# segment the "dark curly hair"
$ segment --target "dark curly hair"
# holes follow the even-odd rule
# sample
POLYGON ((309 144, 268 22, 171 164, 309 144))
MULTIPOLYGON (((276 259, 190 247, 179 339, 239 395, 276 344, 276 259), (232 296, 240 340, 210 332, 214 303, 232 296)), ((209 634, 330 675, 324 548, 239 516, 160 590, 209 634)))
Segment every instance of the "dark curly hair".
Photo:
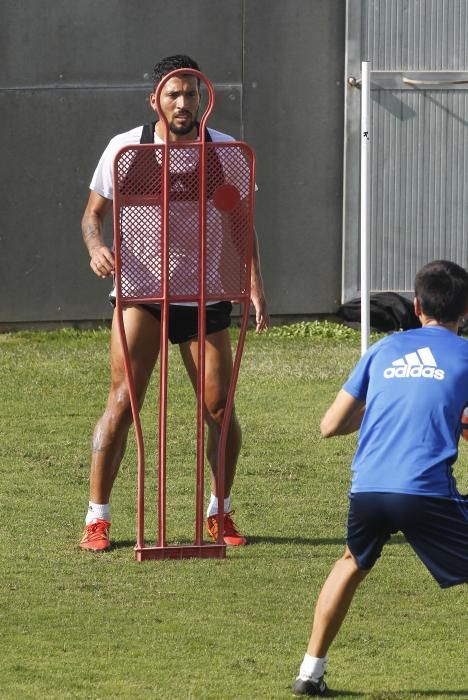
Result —
POLYGON ((190 68, 199 71, 200 69, 197 63, 187 55, 178 54, 178 55, 171 56, 161 59, 154 67, 152 76, 153 84, 153 88, 155 91, 159 83, 165 75, 175 70, 183 68, 190 68))

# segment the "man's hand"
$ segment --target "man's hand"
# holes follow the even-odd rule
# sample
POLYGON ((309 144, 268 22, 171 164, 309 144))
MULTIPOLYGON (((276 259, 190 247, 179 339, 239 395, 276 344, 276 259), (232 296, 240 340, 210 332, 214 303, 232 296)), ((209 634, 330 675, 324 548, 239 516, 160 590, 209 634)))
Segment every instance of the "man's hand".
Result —
POLYGON ((263 283, 261 271, 257 235, 254 227, 253 236, 253 244, 251 274, 251 300, 255 309, 256 321, 256 332, 259 333, 267 330, 270 325, 270 319, 267 309, 267 305, 263 289, 263 283))
POLYGON ((259 294, 252 291, 252 295, 251 297, 252 303, 255 309, 256 331, 258 334, 268 329, 270 325, 270 320, 267 308, 267 304, 265 298, 263 294, 259 294))
POLYGON ((90 266, 93 272, 98 276, 104 279, 114 273, 114 256, 111 250, 105 245, 93 247, 89 252, 91 257, 90 266))

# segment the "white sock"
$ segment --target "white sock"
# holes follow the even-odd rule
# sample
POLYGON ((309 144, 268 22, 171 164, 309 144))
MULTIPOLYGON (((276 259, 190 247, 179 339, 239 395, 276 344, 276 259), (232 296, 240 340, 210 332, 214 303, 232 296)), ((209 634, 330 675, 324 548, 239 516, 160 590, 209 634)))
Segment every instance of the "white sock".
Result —
POLYGON ((93 520, 98 519, 106 520, 107 522, 111 521, 110 511, 110 507, 109 503, 105 504, 97 504, 89 501, 88 509, 85 520, 85 524, 89 525, 93 520))
POLYGON ((302 680, 311 680, 317 682, 324 674, 326 665, 328 661, 328 657, 315 657, 311 656, 306 653, 299 670, 299 678, 302 680))
MULTIPOLYGON (((207 517, 211 517, 218 514, 218 498, 211 493, 211 496, 207 511, 207 517)), ((231 501, 230 496, 224 499, 224 513, 230 512, 231 506, 231 501)))

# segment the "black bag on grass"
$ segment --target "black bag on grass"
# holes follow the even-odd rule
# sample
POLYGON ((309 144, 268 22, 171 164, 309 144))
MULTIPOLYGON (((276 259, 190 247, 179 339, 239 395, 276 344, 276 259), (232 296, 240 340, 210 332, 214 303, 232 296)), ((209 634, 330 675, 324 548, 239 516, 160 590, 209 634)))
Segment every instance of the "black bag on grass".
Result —
MULTIPOLYGON (((373 331, 386 332, 418 328, 422 325, 415 314, 412 301, 395 292, 378 292, 370 295, 370 325, 373 331)), ((361 312, 361 298, 355 298, 339 307, 336 314, 345 324, 354 328, 360 328, 361 312)))

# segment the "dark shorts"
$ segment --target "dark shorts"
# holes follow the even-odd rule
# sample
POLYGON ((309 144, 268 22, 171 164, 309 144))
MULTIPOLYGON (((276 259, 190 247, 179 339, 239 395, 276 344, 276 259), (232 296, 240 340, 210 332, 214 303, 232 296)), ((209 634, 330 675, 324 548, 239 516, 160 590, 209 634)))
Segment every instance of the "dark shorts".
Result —
MULTIPOLYGON (((178 344, 198 338, 198 308, 195 306, 188 306, 170 305, 169 312, 169 340, 174 344, 178 344)), ((221 331, 231 325, 231 318, 232 306, 231 302, 224 301, 206 305, 206 335, 221 331)), ((159 304, 141 304, 140 306, 148 311, 156 318, 160 321, 161 315, 159 304)))
POLYGON ((363 493, 350 494, 350 505, 348 517, 347 545, 362 570, 371 569, 380 555, 384 545, 393 533, 401 531, 415 552, 442 588, 468 582, 468 497, 462 497, 458 500, 404 494, 367 492, 363 493))

